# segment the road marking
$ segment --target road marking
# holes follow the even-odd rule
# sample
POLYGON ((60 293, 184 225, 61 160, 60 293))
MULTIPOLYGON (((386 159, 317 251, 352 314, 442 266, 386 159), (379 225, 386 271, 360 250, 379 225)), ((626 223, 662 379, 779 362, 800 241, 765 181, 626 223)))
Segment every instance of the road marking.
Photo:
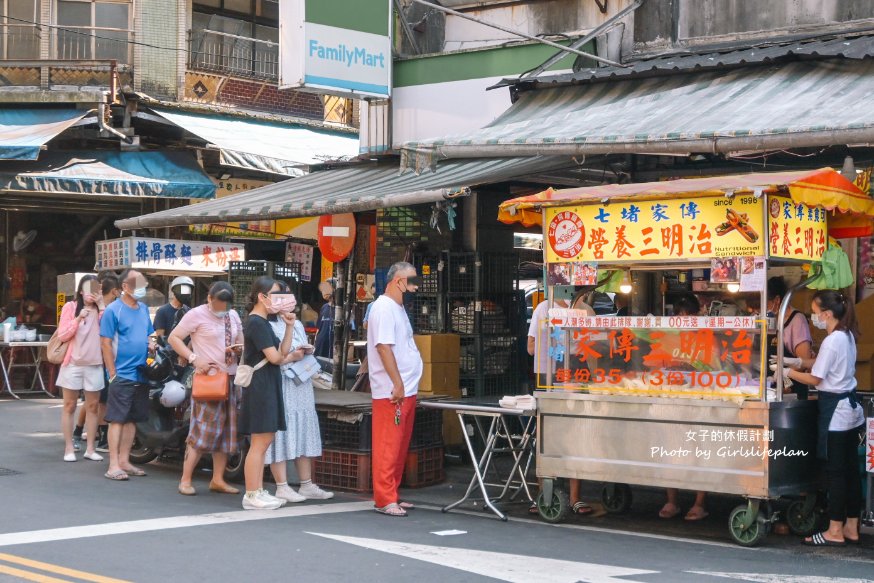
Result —
POLYGON ((653 574, 658 572, 605 565, 468 549, 426 545, 308 532, 313 535, 365 548, 384 552, 514 583, 627 583, 632 580, 615 578, 636 575, 653 574))
POLYGON ((48 563, 41 562, 9 554, 0 553, 0 561, 11 563, 36 569, 60 575, 63 575, 94 583, 130 583, 125 580, 97 575, 48 563))
POLYGON ((61 579, 28 571, 7 566, 0 564, 0 574, 11 575, 29 581, 33 581, 39 583, 72 583, 69 579, 61 579))
POLYGON ((467 531, 452 529, 453 530, 433 531, 430 533, 439 536, 451 536, 467 534, 467 531))
POLYGON ((121 522, 87 525, 72 527, 0 534, 0 547, 105 536, 117 534, 124 534, 192 527, 285 518, 352 512, 373 509, 372 501, 339 503, 255 511, 244 510, 221 513, 181 516, 121 522))
POLYGON ((772 574, 740 573, 712 572, 688 571, 688 573, 756 582, 759 583, 873 583, 870 579, 798 575, 772 574))

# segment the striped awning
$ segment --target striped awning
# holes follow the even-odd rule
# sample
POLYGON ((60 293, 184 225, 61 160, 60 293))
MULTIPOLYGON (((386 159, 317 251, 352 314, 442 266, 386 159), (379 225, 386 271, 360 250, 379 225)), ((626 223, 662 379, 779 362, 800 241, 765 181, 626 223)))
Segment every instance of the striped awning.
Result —
POLYGON ((760 66, 721 72, 687 73, 652 78, 593 83, 582 86, 571 85, 520 92, 514 105, 491 124, 473 133, 404 144, 402 148, 410 164, 410 157, 466 158, 479 156, 570 155, 616 153, 657 153, 726 152, 869 142, 874 140, 874 108, 865 107, 874 91, 874 59, 847 61, 828 60, 792 62, 778 67, 760 66))
POLYGON ((575 165, 569 158, 532 157, 515 159, 484 159, 451 161, 439 164, 434 171, 399 173, 396 161, 388 164, 358 163, 335 169, 317 172, 215 200, 117 221, 116 227, 126 230, 236 221, 267 220, 365 211, 447 200, 466 194, 468 188, 483 184, 504 182, 537 173, 575 165))

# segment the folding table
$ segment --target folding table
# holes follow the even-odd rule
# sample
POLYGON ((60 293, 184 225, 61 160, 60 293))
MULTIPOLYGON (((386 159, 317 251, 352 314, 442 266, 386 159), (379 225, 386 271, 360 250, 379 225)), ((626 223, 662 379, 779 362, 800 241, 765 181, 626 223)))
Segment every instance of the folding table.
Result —
POLYGON ((536 411, 506 408, 497 406, 450 401, 430 402, 420 402, 422 407, 455 411, 462 428, 462 433, 469 453, 474 474, 463 497, 457 501, 443 508, 442 512, 448 512, 468 500, 476 488, 480 490, 484 504, 502 520, 506 522, 507 518, 494 504, 508 496, 513 500, 522 492, 529 502, 533 500, 526 475, 534 458, 534 438, 536 411), (466 429, 465 418, 471 418, 476 424, 485 446, 482 453, 478 458, 466 429), (505 480, 499 473, 493 462, 495 454, 510 453, 513 458, 513 465, 505 480), (518 418, 521 431, 512 431, 507 420, 513 417, 518 418), (490 472, 498 476, 499 483, 485 482, 490 472), (500 492, 495 497, 490 496, 489 488, 500 488, 500 492))
POLYGON ((49 396, 54 397, 46 388, 41 372, 42 356, 42 349, 47 347, 49 343, 36 341, 32 342, 23 341, 17 342, 0 343, 0 365, 5 390, 17 400, 21 395, 38 394, 43 393, 49 396), (10 379, 11 373, 14 368, 31 368, 35 371, 29 390, 14 390, 10 379), (22 349, 29 350, 32 358, 32 362, 15 362, 15 352, 22 349), (39 389, 34 388, 39 381, 39 389))

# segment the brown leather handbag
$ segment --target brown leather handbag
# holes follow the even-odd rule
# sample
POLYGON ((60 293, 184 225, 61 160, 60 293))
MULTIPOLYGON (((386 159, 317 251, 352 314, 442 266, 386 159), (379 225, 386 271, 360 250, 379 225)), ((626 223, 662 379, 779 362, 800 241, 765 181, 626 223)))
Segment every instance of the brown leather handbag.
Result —
POLYGON ((228 374, 212 367, 207 373, 195 373, 192 385, 192 399, 198 401, 215 402, 228 400, 229 394, 229 378, 228 374))

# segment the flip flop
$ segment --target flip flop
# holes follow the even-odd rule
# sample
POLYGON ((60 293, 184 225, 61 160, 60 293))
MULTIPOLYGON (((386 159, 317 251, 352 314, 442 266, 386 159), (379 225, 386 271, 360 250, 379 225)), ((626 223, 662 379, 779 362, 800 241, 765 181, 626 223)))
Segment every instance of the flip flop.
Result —
POLYGON ((406 517, 407 513, 396 503, 392 503, 380 508, 379 507, 375 508, 376 512, 389 516, 396 517, 406 517))
POLYGON ((398 504, 401 509, 408 510, 415 509, 415 504, 408 502, 401 501, 398 504))
POLYGON ((538 515, 539 513, 539 509, 536 502, 532 502, 528 509, 528 514, 533 515, 538 515))
POLYGON ((122 471, 126 472, 129 476, 133 476, 140 477, 145 476, 148 474, 143 470, 139 468, 133 467, 122 471))
POLYGON ((575 503, 572 507, 572 513, 579 515, 586 515, 591 514, 595 511, 590 505, 584 502, 580 501, 575 503))
POLYGON ((681 511, 679 507, 675 506, 671 509, 668 509, 668 503, 659 511, 659 517, 663 519, 670 519, 676 517, 681 511))
POLYGON ((690 509, 690 511, 685 515, 684 520, 689 522, 700 521, 708 517, 710 515, 707 511, 702 509, 700 512, 693 512, 694 509, 690 509))
POLYGON ((125 481, 129 480, 128 474, 122 470, 116 470, 118 471, 111 472, 107 471, 104 475, 105 478, 115 481, 125 481))
POLYGON ((802 544, 806 546, 823 546, 842 547, 846 546, 846 542, 832 541, 825 538, 822 532, 813 534, 810 540, 802 539, 802 544))

